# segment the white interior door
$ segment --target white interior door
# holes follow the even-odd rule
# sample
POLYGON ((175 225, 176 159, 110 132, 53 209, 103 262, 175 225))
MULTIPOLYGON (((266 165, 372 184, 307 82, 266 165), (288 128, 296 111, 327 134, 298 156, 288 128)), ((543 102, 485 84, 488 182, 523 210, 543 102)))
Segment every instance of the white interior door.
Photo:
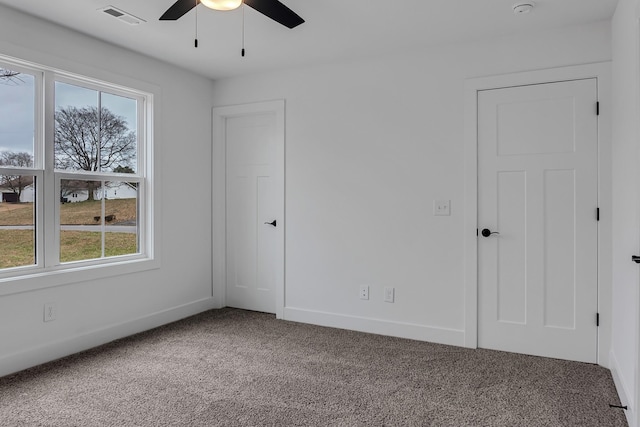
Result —
POLYGON ((276 282, 282 277, 283 259, 279 242, 282 238, 283 220, 281 202, 284 190, 279 184, 277 167, 281 164, 276 157, 280 151, 276 134, 277 118, 276 113, 258 113, 227 117, 225 124, 226 162, 226 298, 227 306, 276 314, 276 282))
POLYGON ((485 348, 595 363, 597 352, 597 187, 598 171, 597 148, 596 79, 587 79, 480 91, 478 98, 478 346, 485 348), (484 237, 482 230, 498 233, 484 237))

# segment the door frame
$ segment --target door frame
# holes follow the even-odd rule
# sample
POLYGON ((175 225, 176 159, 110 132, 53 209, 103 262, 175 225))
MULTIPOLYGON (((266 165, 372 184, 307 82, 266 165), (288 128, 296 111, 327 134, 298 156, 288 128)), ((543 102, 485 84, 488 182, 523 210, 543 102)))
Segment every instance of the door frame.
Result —
POLYGON ((275 183, 278 189, 276 202, 277 210, 276 218, 281 226, 277 227, 276 246, 277 250, 276 259, 277 264, 275 281, 276 307, 276 317, 282 319, 284 314, 285 276, 285 229, 286 225, 285 216, 285 100, 275 100, 237 105, 214 107, 212 125, 213 144, 212 157, 213 170, 212 177, 212 256, 212 296, 216 307, 221 308, 226 306, 226 223, 226 122, 228 118, 267 113, 275 113, 276 118, 275 137, 275 183))
POLYGON ((600 103, 600 113, 598 123, 598 203, 601 213, 598 229, 598 311, 600 315, 600 324, 597 341, 597 364, 609 367, 609 352, 611 341, 612 268, 611 264, 612 242, 611 235, 612 227, 611 216, 612 206, 611 185, 612 181, 611 116, 611 62, 605 62, 467 79, 464 85, 464 205, 464 301, 465 306, 464 337, 464 347, 478 348, 478 250, 477 246, 478 184, 478 91, 591 78, 596 78, 598 99, 600 103))
MULTIPOLYGON (((640 2, 638 2, 635 10, 634 41, 634 50, 635 54, 634 61, 634 67, 635 85, 634 89, 635 107, 634 115, 636 118, 640 116, 640 77, 638 73, 640 70, 640 2)), ((635 380, 633 385, 635 398, 630 411, 624 411, 630 426, 640 427, 640 338, 636 337, 636 342, 634 358, 635 364, 635 380)), ((640 332, 640 293, 638 293, 638 297, 635 302, 636 304, 636 332, 640 332)), ((634 130, 636 138, 640 135, 640 128, 637 124, 634 130)), ((640 196, 637 202, 636 216, 640 211, 640 196)), ((640 156, 636 156, 636 162, 640 161, 640 156)), ((617 388, 624 390, 624 388, 616 384, 617 388)))

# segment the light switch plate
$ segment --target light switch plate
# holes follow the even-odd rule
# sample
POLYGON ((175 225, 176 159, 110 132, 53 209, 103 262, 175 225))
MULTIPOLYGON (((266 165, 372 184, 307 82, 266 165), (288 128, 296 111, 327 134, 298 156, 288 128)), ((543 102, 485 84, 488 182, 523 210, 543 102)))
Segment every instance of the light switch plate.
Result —
POLYGON ((450 214, 450 200, 434 200, 434 215, 437 216, 449 216, 450 214))
POLYGON ((384 290, 384 301, 387 302, 392 303, 394 302, 395 290, 393 287, 385 287, 384 290))

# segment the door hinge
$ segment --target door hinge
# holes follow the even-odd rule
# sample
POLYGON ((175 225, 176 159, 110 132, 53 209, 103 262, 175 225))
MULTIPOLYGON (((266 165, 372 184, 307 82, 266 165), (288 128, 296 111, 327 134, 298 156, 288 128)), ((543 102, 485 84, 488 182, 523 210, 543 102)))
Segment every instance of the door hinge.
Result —
POLYGON ((596 220, 599 221, 600 221, 600 211, 599 207, 597 208, 596 209, 596 220))
POLYGON ((600 317, 599 313, 596 313, 596 326, 599 327, 600 323, 600 317))
POLYGON ((598 102, 596 102, 596 113, 599 117, 600 113, 600 103, 598 102))

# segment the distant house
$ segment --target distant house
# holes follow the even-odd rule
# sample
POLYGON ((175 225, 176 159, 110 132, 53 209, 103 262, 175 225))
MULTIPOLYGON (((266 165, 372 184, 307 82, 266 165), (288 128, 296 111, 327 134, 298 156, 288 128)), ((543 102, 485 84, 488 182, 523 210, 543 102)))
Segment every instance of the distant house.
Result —
MULTIPOLYGON (((107 199, 122 199, 137 198, 137 187, 131 183, 121 182, 116 183, 109 183, 105 185, 104 192, 102 187, 94 190, 94 200, 101 200, 103 196, 107 199)), ((61 200, 67 203, 81 202, 88 200, 88 189, 76 186, 62 190, 61 200)))
MULTIPOLYGON (((20 193, 20 200, 18 200, 18 184, 14 181, 0 183, 0 195, 1 193, 0 203, 16 203, 20 202, 22 203, 33 202, 35 199, 35 190, 31 179, 29 179, 28 183, 22 183, 22 189, 20 193)), ((25 180, 27 177, 23 177, 25 180)))
MULTIPOLYGON (((137 188, 133 184, 122 182, 115 184, 107 184, 104 190, 101 188, 94 190, 94 200, 101 200, 104 194, 105 199, 122 199, 137 198, 137 188)), ((35 189, 32 183, 23 187, 20 196, 20 200, 18 200, 17 188, 14 192, 15 186, 7 185, 0 185, 0 203, 25 203, 34 202, 35 198, 35 189)), ((88 189, 84 188, 70 188, 62 191, 61 199, 64 203, 79 202, 88 200, 88 189)))

